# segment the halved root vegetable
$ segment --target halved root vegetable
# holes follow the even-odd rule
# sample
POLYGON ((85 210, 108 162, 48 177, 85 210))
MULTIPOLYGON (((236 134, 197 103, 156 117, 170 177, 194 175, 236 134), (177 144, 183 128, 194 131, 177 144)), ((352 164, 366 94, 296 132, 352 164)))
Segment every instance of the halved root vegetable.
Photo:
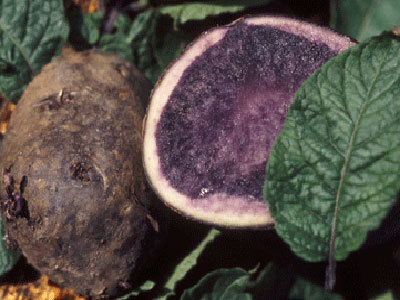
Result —
POLYGON ((186 216, 208 223, 230 227, 262 227, 274 224, 261 193, 265 178, 265 166, 275 139, 282 128, 289 105, 301 83, 330 58, 354 44, 350 39, 328 29, 297 20, 275 16, 264 15, 243 18, 228 26, 215 28, 205 33, 189 46, 179 58, 167 70, 153 91, 144 130, 144 165, 150 183, 166 204, 186 216))

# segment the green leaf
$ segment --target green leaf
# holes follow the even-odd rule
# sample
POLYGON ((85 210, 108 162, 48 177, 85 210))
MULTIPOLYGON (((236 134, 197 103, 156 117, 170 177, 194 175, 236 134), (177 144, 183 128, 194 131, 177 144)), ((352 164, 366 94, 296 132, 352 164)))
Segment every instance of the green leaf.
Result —
POLYGON ((178 30, 174 30, 170 25, 165 34, 158 33, 154 36, 152 45, 153 45, 154 56, 157 62, 157 68, 153 71, 156 78, 157 79, 165 69, 174 59, 180 55, 183 50, 196 36, 178 30))
POLYGON ((202 241, 189 255, 185 257, 183 261, 176 266, 171 276, 167 282, 166 282, 164 287, 166 292, 162 295, 156 298, 158 300, 163 300, 175 294, 174 290, 177 283, 183 279, 186 275, 196 264, 199 257, 210 243, 216 239, 220 235, 220 231, 216 229, 211 229, 206 236, 202 241))
POLYGON ((294 281, 294 274, 290 266, 279 266, 270 262, 262 271, 257 270, 247 271, 241 268, 223 269, 218 269, 204 276, 195 286, 184 291, 181 300, 221 300, 242 299, 255 300, 268 299, 272 300, 285 299, 302 299, 306 300, 319 299, 339 300, 344 299, 337 295, 325 292, 323 288, 312 284, 302 279, 298 279, 294 281))
POLYGON ((204 276, 195 286, 184 291, 181 300, 227 300, 236 299, 255 300, 262 299, 277 300, 281 299, 298 300, 345 300, 342 296, 338 294, 328 292, 322 287, 314 284, 300 277, 295 280, 294 275, 289 266, 277 266, 276 264, 270 263, 267 267, 259 272, 253 271, 246 271, 240 268, 224 269, 218 269, 204 276))
POLYGON ((166 68, 196 36, 196 32, 186 32, 179 30, 174 30, 171 18, 160 13, 158 9, 142 12, 135 20, 132 26, 132 40, 133 62, 153 84, 157 81, 166 68))
POLYGON ((146 11, 138 15, 133 22, 125 15, 121 15, 116 21, 116 32, 105 35, 101 38, 99 45, 102 50, 113 53, 117 53, 125 59, 131 62, 154 84, 167 66, 180 54, 183 49, 195 36, 191 33, 189 34, 179 31, 173 29, 172 20, 167 16, 161 15, 157 9, 146 11))
MULTIPOLYGON (((7 245, 3 238, 0 241, 0 275, 2 275, 9 271, 14 265, 18 260, 20 256, 20 252, 18 251, 8 249, 7 245)), ((5 233, 3 228, 3 224, 0 216, 0 237, 4 237, 5 233)))
MULTIPOLYGON (((157 30, 157 25, 160 15, 156 10, 150 10, 144 12, 137 16, 132 26, 133 29, 132 34, 132 47, 134 63, 144 74, 154 84, 163 71, 154 54, 156 48, 154 44, 155 39, 158 37, 157 30)), ((168 45, 166 46, 174 47, 174 45, 168 45)))
POLYGON ((115 32, 111 34, 106 34, 101 37, 99 44, 100 49, 110 53, 114 53, 119 55, 128 61, 133 62, 133 56, 131 44, 132 43, 135 26, 127 15, 122 14, 115 20, 115 32))
MULTIPOLYGON (((309 261, 321 261, 329 258, 330 274, 334 273, 334 260, 344 260, 351 251, 358 249, 364 241, 368 231, 377 228, 395 201, 400 188, 400 141, 397 137, 400 133, 400 39, 387 35, 372 39, 368 42, 351 48, 330 60, 305 81, 298 91, 287 115, 284 128, 276 140, 267 165, 264 195, 275 223, 277 232, 290 246, 297 255, 309 261)), ((334 283, 334 278, 330 277, 328 287, 334 283)))
POLYGON ((100 49, 110 53, 118 54, 126 60, 133 63, 146 77, 154 83, 161 73, 159 64, 158 64, 154 55, 154 48, 152 42, 155 35, 155 25, 157 21, 157 13, 153 10, 148 10, 138 15, 133 22, 130 19, 127 15, 121 14, 117 19, 115 23, 116 29, 114 33, 108 34, 101 37, 99 44, 100 49))
POLYGON ((314 284, 302 278, 298 278, 294 284, 291 288, 288 298, 290 300, 320 300, 322 299, 327 300, 345 300, 342 296, 338 294, 328 292, 325 288, 314 284))
POLYGON ((373 36, 379 34, 383 31, 391 30, 395 26, 400 25, 400 1, 396 0, 361 0, 357 1, 341 0, 335 0, 331 2, 331 27, 336 30, 349 36, 354 38, 359 41, 364 41, 373 36))
POLYGON ((217 16, 221 14, 228 13, 236 13, 240 12, 249 7, 262 6, 267 4, 271 2, 271 0, 255 0, 251 1, 247 0, 215 0, 217 1, 205 2, 190 3, 179 5, 164 6, 159 9, 160 13, 170 15, 174 20, 174 28, 179 28, 179 26, 183 25, 189 21, 197 21, 206 19, 208 17, 217 16))
MULTIPOLYGON (((132 23, 131 19, 126 15, 121 14, 115 23, 116 29, 115 33, 103 35, 98 46, 104 51, 118 54, 126 60, 132 62, 148 79, 154 83, 162 73, 163 69, 160 65, 155 56, 155 51, 157 51, 157 46, 153 44, 159 39, 163 38, 163 35, 158 34, 156 31, 157 25, 159 21, 159 15, 156 10, 148 10, 138 15, 132 23)), ((175 44, 170 44, 165 46, 174 50, 175 44)))
POLYGON ((100 31, 103 18, 103 14, 100 12, 88 13, 84 13, 79 9, 75 10, 72 10, 68 15, 71 30, 69 40, 76 50, 81 50, 88 49, 95 45, 99 42, 100 36, 100 31))
POLYGON ((193 287, 184 291, 181 300, 193 300, 208 299, 223 300, 238 299, 237 296, 244 297, 241 299, 251 299, 250 295, 241 292, 233 294, 230 290, 233 286, 233 291, 235 286, 244 288, 250 276, 248 272, 243 269, 239 268, 235 268, 233 269, 219 269, 210 273, 205 276, 193 287))
POLYGON ((390 291, 387 291, 380 295, 373 298, 373 300, 394 300, 396 299, 395 296, 392 291, 388 290, 390 291))
POLYGON ((34 75, 38 74, 44 64, 48 63, 54 56, 59 54, 63 45, 65 44, 69 30, 68 25, 64 18, 64 9, 62 0, 28 0, 24 1, 6 0, 0 1, 0 59, 1 63, 0 78, 0 93, 15 103, 17 102, 25 87, 31 80, 34 75))
POLYGON ((141 294, 144 292, 146 292, 152 290, 155 285, 156 284, 152 281, 148 280, 149 281, 145 281, 139 288, 135 289, 129 293, 118 298, 115 300, 126 300, 131 299, 131 297, 140 295, 141 294))

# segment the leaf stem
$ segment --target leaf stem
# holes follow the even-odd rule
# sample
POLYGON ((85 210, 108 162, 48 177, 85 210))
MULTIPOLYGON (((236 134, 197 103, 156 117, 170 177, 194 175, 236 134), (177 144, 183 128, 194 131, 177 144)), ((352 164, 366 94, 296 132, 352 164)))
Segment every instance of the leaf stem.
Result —
POLYGON ((336 237, 336 218, 333 218, 332 224, 331 237, 329 250, 328 264, 326 269, 325 280, 325 289, 329 291, 332 291, 335 285, 336 281, 336 262, 334 254, 334 250, 336 237))
POLYGON ((325 285, 326 289, 331 290, 334 288, 336 281, 336 273, 335 247, 336 235, 337 219, 339 211, 339 201, 342 195, 343 186, 347 171, 350 157, 351 153, 353 149, 353 145, 355 138, 357 130, 358 132, 359 123, 369 101, 366 101, 362 106, 354 127, 350 140, 346 155, 344 164, 342 168, 341 173, 340 180, 336 196, 335 203, 335 209, 332 221, 331 230, 330 244, 329 249, 328 264, 326 272, 326 276, 325 285))

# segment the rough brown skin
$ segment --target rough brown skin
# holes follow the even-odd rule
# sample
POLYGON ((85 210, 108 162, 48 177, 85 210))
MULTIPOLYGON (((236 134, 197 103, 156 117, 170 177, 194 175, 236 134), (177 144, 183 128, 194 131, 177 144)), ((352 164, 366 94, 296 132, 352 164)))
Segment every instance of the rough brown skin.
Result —
MULTIPOLYGON (((44 68, 25 91, 11 118, 8 130, 0 151, 0 170, 10 174, 14 181, 14 194, 21 193, 26 202, 23 213, 13 217, 13 211, 3 207, 3 220, 11 238, 16 239, 21 250, 31 264, 62 287, 71 288, 82 295, 111 295, 121 292, 123 283, 129 280, 131 272, 144 263, 141 259, 146 241, 156 239, 157 233, 148 209, 150 205, 141 158, 141 130, 146 101, 150 88, 144 77, 131 65, 118 57, 94 51, 78 52, 66 49, 62 55, 44 68), (25 175, 26 187, 20 192, 20 184, 25 175)), ((0 192, 4 193, 6 185, 3 180, 0 184, 0 192)))

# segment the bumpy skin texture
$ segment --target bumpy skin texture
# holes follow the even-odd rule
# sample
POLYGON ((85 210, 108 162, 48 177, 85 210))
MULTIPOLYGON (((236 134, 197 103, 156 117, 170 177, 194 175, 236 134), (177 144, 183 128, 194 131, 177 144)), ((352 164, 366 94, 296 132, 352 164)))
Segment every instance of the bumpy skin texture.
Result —
MULTIPOLYGON (((11 118, 9 128, 0 151, 0 171, 7 170, 14 179, 15 193, 20 192, 20 183, 24 177, 26 185, 21 194, 26 201, 25 211, 16 218, 3 208, 3 220, 11 238, 17 240, 19 246, 30 263, 61 286, 71 288, 83 295, 109 295, 119 292, 121 283, 129 279, 131 271, 139 267, 145 244, 156 232, 150 221, 148 208, 149 204, 141 156, 141 129, 145 108, 145 104, 150 88, 147 82, 135 68, 118 57, 94 51, 77 53, 67 49, 62 55, 44 68, 26 90, 11 118)), ((1 181, 0 190, 4 191, 7 186, 1 181)))

